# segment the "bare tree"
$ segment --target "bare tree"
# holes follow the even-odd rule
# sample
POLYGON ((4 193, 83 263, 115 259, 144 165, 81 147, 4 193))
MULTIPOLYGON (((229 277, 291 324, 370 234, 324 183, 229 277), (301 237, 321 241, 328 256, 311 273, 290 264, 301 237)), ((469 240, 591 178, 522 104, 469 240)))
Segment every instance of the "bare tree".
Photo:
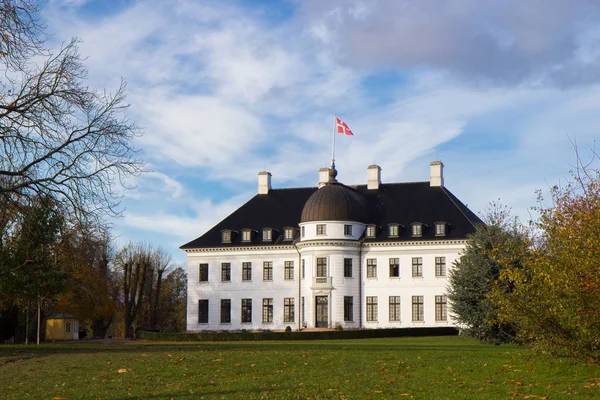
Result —
POLYGON ((156 328, 158 322, 158 312, 160 304, 161 294, 161 287, 164 274, 172 265, 172 256, 160 247, 153 252, 153 260, 154 270, 157 276, 154 297, 154 304, 152 305, 151 318, 151 324, 152 328, 156 328))
POLYGON ((125 85, 123 81, 114 94, 95 90, 86 85, 87 72, 78 49, 78 41, 74 38, 54 54, 43 47, 43 27, 40 23, 36 3, 28 0, 1 0, 0 5, 0 67, 4 72, 0 79, 0 197, 4 203, 20 206, 26 205, 41 195, 49 195, 60 201, 77 217, 99 217, 104 214, 117 215, 121 212, 119 187, 126 186, 126 179, 143 171, 143 163, 138 157, 132 142, 141 132, 126 116, 125 85))

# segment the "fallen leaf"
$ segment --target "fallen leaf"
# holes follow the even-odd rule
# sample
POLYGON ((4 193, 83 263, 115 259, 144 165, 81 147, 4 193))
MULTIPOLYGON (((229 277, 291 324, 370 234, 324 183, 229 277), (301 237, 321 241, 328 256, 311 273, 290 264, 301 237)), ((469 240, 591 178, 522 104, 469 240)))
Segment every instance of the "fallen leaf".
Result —
POLYGON ((118 373, 127 373, 127 370, 123 368, 122 368, 118 370, 118 373))

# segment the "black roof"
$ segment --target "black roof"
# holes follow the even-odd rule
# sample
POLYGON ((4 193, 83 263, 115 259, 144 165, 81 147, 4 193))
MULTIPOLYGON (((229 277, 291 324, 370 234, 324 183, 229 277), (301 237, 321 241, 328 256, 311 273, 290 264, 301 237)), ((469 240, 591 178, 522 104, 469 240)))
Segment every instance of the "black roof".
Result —
MULTIPOLYGON (((416 182, 412 183, 401 183, 381 184, 377 190, 368 190, 366 185, 351 186, 365 199, 367 210, 366 223, 378 226, 376 238, 366 238, 364 242, 403 241, 417 241, 441 239, 435 236, 435 222, 443 222, 447 224, 445 239, 463 239, 474 232, 474 225, 482 221, 448 190, 441 186, 431 187, 429 182, 416 182), (423 223, 422 237, 414 238, 411 234, 411 227, 413 223, 423 223), (399 237, 389 238, 388 233, 388 224, 400 224, 399 237)), ((306 201, 319 189, 312 187, 306 188, 272 189, 268 193, 255 196, 203 235, 183 245, 181 249, 248 246, 257 245, 275 245, 289 243, 283 240, 283 228, 288 227, 298 227, 306 201), (272 242, 262 242, 262 230, 266 227, 275 229, 272 242), (254 230, 251 242, 242 242, 241 230, 246 228, 254 230), (232 230, 231 243, 222 243, 222 230, 232 230)))
POLYGON ((334 181, 327 183, 324 187, 320 188, 312 194, 305 204, 301 214, 300 222, 325 221, 341 221, 368 222, 368 213, 365 198, 357 191, 340 183, 334 181))

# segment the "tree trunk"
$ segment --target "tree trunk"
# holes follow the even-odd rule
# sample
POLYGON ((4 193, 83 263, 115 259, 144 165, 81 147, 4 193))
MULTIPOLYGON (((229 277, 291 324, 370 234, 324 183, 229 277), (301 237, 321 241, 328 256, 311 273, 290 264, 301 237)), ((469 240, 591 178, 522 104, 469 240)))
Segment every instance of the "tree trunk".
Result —
POLYGON ((151 320, 151 325, 154 330, 158 324, 158 315, 160 299, 161 289, 163 270, 159 269, 157 272, 157 279, 156 283, 155 300, 151 320))
POLYGON ((37 322, 37 345, 41 344, 40 343, 40 330, 41 310, 41 305, 42 301, 41 297, 38 296, 38 303, 37 322))
POLYGON ((25 339, 25 344, 28 345, 28 340, 29 322, 29 306, 30 304, 28 300, 26 310, 26 320, 25 339))

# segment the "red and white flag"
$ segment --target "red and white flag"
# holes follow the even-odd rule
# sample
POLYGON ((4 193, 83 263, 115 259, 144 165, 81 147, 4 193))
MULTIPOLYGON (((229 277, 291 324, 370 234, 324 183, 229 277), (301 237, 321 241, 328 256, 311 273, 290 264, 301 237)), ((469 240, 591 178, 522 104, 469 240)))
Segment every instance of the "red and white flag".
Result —
POLYGON ((340 119, 336 117, 336 122, 337 132, 340 133, 345 134, 343 135, 353 136, 353 134, 352 132, 345 122, 341 121, 340 119))

